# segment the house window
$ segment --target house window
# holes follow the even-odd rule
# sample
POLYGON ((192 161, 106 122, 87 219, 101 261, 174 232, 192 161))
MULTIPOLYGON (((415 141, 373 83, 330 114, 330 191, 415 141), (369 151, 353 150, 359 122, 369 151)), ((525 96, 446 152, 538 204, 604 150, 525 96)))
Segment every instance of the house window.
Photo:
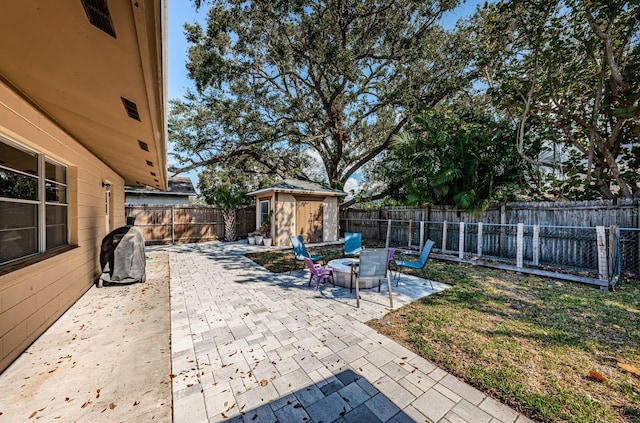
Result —
POLYGON ((39 253, 43 253, 68 244, 68 173, 66 167, 42 155, 4 140, 0 138, 0 265, 39 253))
POLYGON ((261 200, 260 203, 260 225, 262 225, 267 220, 269 216, 270 206, 270 201, 268 200, 261 200))

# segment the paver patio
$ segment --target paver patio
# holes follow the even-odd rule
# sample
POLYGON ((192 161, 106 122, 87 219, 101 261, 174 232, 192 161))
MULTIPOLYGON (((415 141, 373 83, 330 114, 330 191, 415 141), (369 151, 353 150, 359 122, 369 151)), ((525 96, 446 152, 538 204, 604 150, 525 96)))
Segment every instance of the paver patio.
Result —
MULTIPOLYGON (((170 247, 172 346, 174 421, 189 423, 226 421, 237 422, 375 422, 379 421, 458 422, 524 422, 529 420, 368 327, 364 322, 385 315, 389 304, 385 286, 380 294, 376 290, 362 291, 361 309, 356 309, 354 296, 345 289, 325 285, 318 292, 308 287, 303 273, 273 274, 241 255, 254 248, 241 243, 224 244, 214 243, 170 247)), ((408 302, 432 292, 426 281, 404 275, 400 287, 394 289, 394 306, 399 307, 408 302)), ((444 289, 445 285, 434 283, 435 289, 444 289)))
MULTIPOLYGON (((259 248, 240 243, 212 243, 148 248, 147 284, 92 288, 0 376, 0 421, 127 422, 149 421, 198 423, 223 421, 234 422, 404 422, 527 422, 527 419, 370 328, 363 322, 385 315, 388 305, 387 289, 362 291, 361 309, 355 308, 355 297, 345 289, 324 285, 318 292, 307 286, 307 273, 273 274, 244 257, 242 253, 259 248), (171 361, 168 352, 169 320, 166 297, 170 288, 171 361), (168 407, 173 400, 173 417, 168 407), (168 390, 171 379, 173 396, 168 390)), ((394 289, 394 303, 396 307, 433 292, 426 281, 404 275, 400 287, 394 289)), ((436 290, 446 286, 434 283, 436 290)))

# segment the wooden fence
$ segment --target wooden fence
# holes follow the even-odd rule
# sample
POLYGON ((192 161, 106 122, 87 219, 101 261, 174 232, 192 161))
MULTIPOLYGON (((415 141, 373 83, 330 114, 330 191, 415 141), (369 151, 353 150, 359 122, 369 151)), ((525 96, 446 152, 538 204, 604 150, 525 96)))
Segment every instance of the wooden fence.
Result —
MULTIPOLYGON (((147 244, 164 244, 200 242, 213 241, 223 239, 224 235, 224 223, 221 210, 217 208, 208 206, 182 206, 160 205, 126 205, 125 210, 126 218, 135 217, 135 226, 142 230, 147 244)), ((236 210, 236 234, 238 238, 246 237, 249 232, 255 230, 255 207, 247 207, 236 210)))
POLYGON ((426 239, 433 239, 436 253, 460 261, 492 261, 499 262, 518 270, 528 267, 535 273, 541 274, 549 270, 584 276, 583 281, 591 281, 601 286, 603 280, 620 274, 631 275, 640 275, 640 255, 636 248, 640 242, 630 242, 636 237, 640 237, 640 232, 631 232, 640 227, 640 200, 635 200, 552 203, 509 203, 496 205, 487 209, 484 213, 470 213, 446 206, 433 206, 421 208, 401 207, 370 209, 346 209, 341 212, 341 232, 361 232, 363 240, 398 247, 420 249, 426 239), (624 241, 623 249, 619 244, 624 241))

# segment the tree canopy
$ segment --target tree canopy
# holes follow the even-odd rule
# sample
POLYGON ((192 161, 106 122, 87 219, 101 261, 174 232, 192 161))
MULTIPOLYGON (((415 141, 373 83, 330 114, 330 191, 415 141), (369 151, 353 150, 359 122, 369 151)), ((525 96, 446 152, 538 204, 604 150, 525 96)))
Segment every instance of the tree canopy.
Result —
MULTIPOLYGON (((388 152, 377 162, 373 173, 374 179, 394 188, 389 198, 407 204, 418 204, 429 203, 454 205, 465 210, 478 209, 490 200, 507 200, 512 198, 515 192, 525 191, 528 187, 530 166, 519 158, 516 149, 516 131, 508 122, 498 121, 482 108, 472 108, 468 103, 440 107, 422 112, 414 116, 404 132, 396 136, 388 152)), ((477 101, 470 104, 481 106, 477 101)))
POLYGON ((640 195, 640 148, 638 144, 640 130, 640 3, 636 1, 604 0, 505 0, 484 6, 469 23, 475 33, 474 42, 478 59, 476 63, 498 110, 506 112, 518 126, 518 151, 523 159, 537 166, 553 168, 547 175, 556 183, 548 188, 564 198, 632 197, 640 195), (527 155, 527 146, 540 145, 549 150, 545 158, 527 155))
MULTIPOLYGON (((320 159, 327 180, 332 187, 341 187, 356 172, 389 146, 392 138, 406 124, 412 110, 432 107, 469 84, 468 43, 461 33, 444 31, 437 23, 442 13, 457 5, 459 0, 424 1, 420 0, 336 0, 314 1, 229 0, 210 2, 206 29, 197 24, 185 25, 190 44, 187 68, 196 88, 181 101, 173 101, 169 131, 182 169, 226 163, 243 166, 251 171, 307 178, 305 170, 314 166, 314 157, 320 159)), ((204 2, 196 1, 196 7, 205 6, 204 2)))

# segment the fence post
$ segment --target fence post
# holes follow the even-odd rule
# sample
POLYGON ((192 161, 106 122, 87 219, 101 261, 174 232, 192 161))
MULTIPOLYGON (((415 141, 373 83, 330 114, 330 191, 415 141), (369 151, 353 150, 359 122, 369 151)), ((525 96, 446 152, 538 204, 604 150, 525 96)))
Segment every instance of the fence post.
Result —
POLYGON ((477 255, 478 257, 482 257, 483 251, 483 223, 478 221, 477 245, 477 255))
POLYGON ((540 226, 536 224, 533 227, 532 251, 533 259, 533 263, 536 267, 539 263, 539 232, 540 226))
POLYGON ((412 227, 413 221, 411 218, 409 221, 408 244, 408 247, 411 248, 412 244, 412 227))
MULTIPOLYGON (((615 269, 616 259, 617 248, 616 247, 616 240, 615 233, 616 235, 617 225, 610 225, 609 230, 609 245, 608 266, 609 266, 608 270, 613 273, 614 269, 615 269)), ((615 275, 611 274, 610 277, 615 275)))
POLYGON ((430 210, 431 210, 430 206, 427 206, 426 211, 426 223, 425 234, 427 238, 428 239, 429 239, 430 229, 429 222, 431 221, 430 214, 430 210))
POLYGON ((596 229, 597 240, 598 262, 599 276, 600 280, 607 280, 608 273, 607 264, 607 258, 606 237, 605 230, 604 226, 597 226, 596 229))
POLYGON ((390 244, 391 225, 391 219, 388 219, 387 225, 386 238, 386 248, 388 248, 390 244))
POLYGON ((443 222, 442 237, 442 251, 446 251, 447 231, 448 223, 445 219, 443 222))
POLYGON ((516 265, 519 269, 523 267, 523 246, 524 228, 524 224, 521 222, 517 224, 517 235, 516 258, 516 265))
POLYGON ((175 244, 175 207, 173 204, 171 207, 171 239, 172 245, 175 244))
POLYGON ((464 222, 459 222, 459 251, 458 255, 460 259, 464 259, 465 239, 465 226, 464 222))
POLYGON ((420 221, 420 234, 419 251, 421 254, 424 243, 424 235, 425 223, 424 221, 420 221))
POLYGON ((500 210, 500 239, 499 244, 500 242, 499 248, 500 256, 505 256, 506 242, 506 206, 502 203, 500 210))

